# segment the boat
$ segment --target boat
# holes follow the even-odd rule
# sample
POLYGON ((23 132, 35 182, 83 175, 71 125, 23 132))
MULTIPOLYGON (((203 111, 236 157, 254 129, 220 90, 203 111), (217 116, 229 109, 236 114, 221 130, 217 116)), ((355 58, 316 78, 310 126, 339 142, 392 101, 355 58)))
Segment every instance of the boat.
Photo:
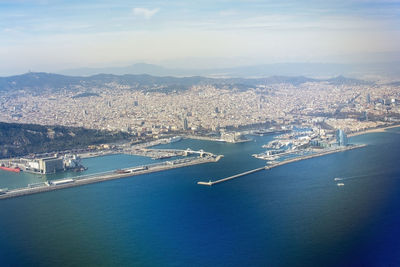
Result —
POLYGON ((13 172, 19 173, 21 170, 19 167, 10 167, 0 166, 0 170, 3 170, 13 172))
POLYGON ((279 159, 279 158, 280 157, 271 155, 267 155, 264 153, 260 154, 253 154, 252 156, 256 158, 264 160, 273 161, 279 159))
POLYGON ((169 141, 171 143, 177 142, 183 139, 181 138, 183 137, 177 136, 170 138, 169 141))
POLYGON ((342 178, 337 177, 333 179, 335 180, 333 181, 339 181, 344 179, 342 178))
POLYGON ((337 186, 344 186, 344 183, 337 183, 337 186))
POLYGON ((75 172, 81 172, 86 170, 89 168, 82 166, 81 166, 71 169, 75 172))

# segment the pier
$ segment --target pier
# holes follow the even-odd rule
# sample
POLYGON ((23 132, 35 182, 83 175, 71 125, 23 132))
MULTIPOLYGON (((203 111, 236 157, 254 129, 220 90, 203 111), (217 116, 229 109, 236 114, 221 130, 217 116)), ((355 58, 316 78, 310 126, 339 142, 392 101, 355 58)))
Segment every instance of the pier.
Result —
POLYGON ((196 184, 202 185, 206 185, 211 186, 215 184, 220 183, 227 181, 243 176, 253 173, 263 170, 265 170, 266 167, 263 167, 259 168, 251 170, 241 173, 225 178, 219 180, 206 182, 199 182, 196 184))
POLYGON ((133 176, 156 172, 200 164, 216 162, 223 156, 212 155, 214 156, 196 157, 175 160, 141 166, 135 166, 124 169, 126 172, 120 173, 116 171, 111 171, 100 173, 79 176, 56 180, 51 180, 46 182, 31 184, 27 187, 14 189, 0 189, 0 200, 3 199, 16 197, 33 194, 51 191, 66 188, 101 182, 109 180, 132 177, 133 176))
POLYGON ((201 181, 197 182, 198 185, 202 185, 211 186, 220 183, 224 182, 247 175, 264 170, 269 170, 276 167, 295 162, 299 161, 313 158, 344 151, 350 150, 363 147, 367 146, 365 145, 353 145, 351 146, 338 148, 309 155, 306 155, 289 159, 284 160, 270 165, 258 168, 241 173, 232 176, 217 180, 213 181, 209 180, 208 182, 201 181))
POLYGON ((132 155, 137 155, 146 157, 150 157, 153 159, 161 159, 182 156, 199 155, 200 157, 209 156, 213 156, 213 154, 209 152, 207 152, 203 150, 193 150, 189 148, 185 149, 186 150, 180 149, 165 149, 143 148, 138 148, 135 147, 131 148, 124 148, 124 149, 120 151, 120 153, 132 155))

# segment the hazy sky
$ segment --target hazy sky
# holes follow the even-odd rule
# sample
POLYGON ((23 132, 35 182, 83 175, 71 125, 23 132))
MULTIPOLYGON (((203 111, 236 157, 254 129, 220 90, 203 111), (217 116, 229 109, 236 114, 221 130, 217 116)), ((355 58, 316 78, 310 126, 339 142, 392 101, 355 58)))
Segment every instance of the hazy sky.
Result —
POLYGON ((201 67, 211 67, 231 65, 245 65, 280 62, 319 62, 386 61, 400 58, 400 0, 288 0, 273 1, 245 0, 160 1, 152 0, 141 1, 65 0, 0 0, 0 75, 4 75, 27 72, 28 70, 53 72, 63 69, 88 66, 92 67, 124 65, 140 62, 154 63, 172 66, 201 67))

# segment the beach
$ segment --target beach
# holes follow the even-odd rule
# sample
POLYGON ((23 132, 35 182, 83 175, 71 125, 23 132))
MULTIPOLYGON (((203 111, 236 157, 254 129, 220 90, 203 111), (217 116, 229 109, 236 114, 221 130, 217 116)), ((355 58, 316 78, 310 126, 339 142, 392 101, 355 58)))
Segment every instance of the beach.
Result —
POLYGON ((363 130, 358 132, 353 132, 355 133, 348 134, 348 137, 356 136, 370 133, 374 133, 385 132, 386 129, 388 129, 400 127, 400 124, 396 124, 396 125, 387 126, 383 127, 381 127, 370 129, 363 130))

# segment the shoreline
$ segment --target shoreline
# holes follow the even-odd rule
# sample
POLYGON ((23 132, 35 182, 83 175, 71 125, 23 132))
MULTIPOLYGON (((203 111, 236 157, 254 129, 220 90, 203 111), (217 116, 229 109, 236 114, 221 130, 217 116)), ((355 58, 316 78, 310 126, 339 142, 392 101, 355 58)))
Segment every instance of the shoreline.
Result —
MULTIPOLYGON (((215 158, 203 158, 199 157, 194 159, 189 162, 181 162, 169 164, 161 163, 154 166, 146 170, 129 173, 120 174, 110 172, 106 175, 98 174, 89 175, 94 177, 80 179, 79 176, 74 178, 72 183, 56 185, 36 187, 30 188, 31 187, 18 188, 6 191, 2 195, 0 191, 0 200, 3 199, 22 196, 72 187, 88 184, 123 178, 131 177, 148 173, 156 172, 205 163, 216 162, 222 157, 220 155, 215 158)), ((263 167, 262 169, 268 170, 279 166, 294 162, 325 155, 354 149, 366 146, 367 145, 354 145, 349 147, 331 150, 330 151, 318 152, 315 154, 288 159, 274 164, 263 167)), ((383 132, 387 129, 400 127, 400 124, 378 128, 370 129, 354 133, 347 135, 350 137, 365 134, 379 132, 383 132)), ((118 151, 108 151, 104 152, 98 151, 100 152, 85 153, 79 154, 83 158, 99 157, 116 154, 125 154, 122 152, 118 151)), ((250 173, 253 171, 246 171, 248 172, 232 175, 235 177, 229 177, 213 181, 205 182, 198 182, 198 184, 207 185, 211 185, 236 178, 250 173)), ((199 138, 193 138, 193 136, 186 136, 182 138, 195 139, 201 139, 199 138)), ((219 142, 222 140, 213 140, 206 138, 205 139, 201 138, 203 140, 215 141, 219 142)))
POLYGON ((353 132, 355 133, 348 134, 348 137, 358 136, 360 135, 372 133, 378 133, 385 132, 387 128, 388 129, 400 127, 400 124, 395 124, 397 125, 393 125, 381 127, 369 129, 364 130, 357 132, 353 132))

